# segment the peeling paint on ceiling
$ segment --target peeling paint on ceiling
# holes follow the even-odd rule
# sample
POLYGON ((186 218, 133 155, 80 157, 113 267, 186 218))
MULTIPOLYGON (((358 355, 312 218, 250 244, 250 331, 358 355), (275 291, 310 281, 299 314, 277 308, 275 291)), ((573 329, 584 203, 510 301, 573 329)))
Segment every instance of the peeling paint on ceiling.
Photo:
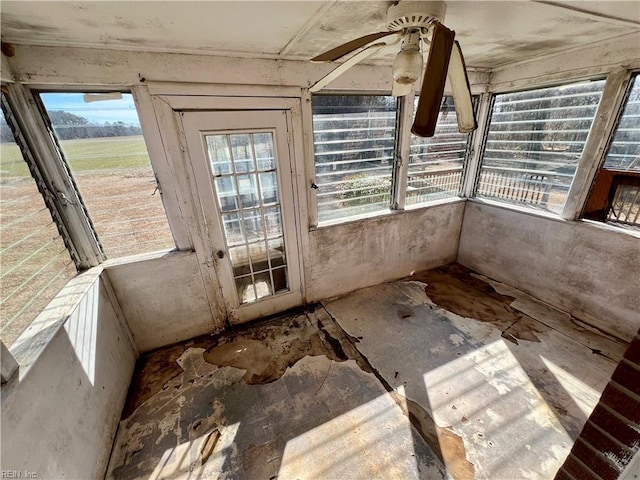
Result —
MULTIPOLYGON (((41 1, 27 2, 2 1, 2 41, 17 44, 125 49, 139 51, 181 52, 264 58, 308 59, 323 51, 362 35, 385 30, 388 1, 233 1, 199 2, 157 1, 141 2, 41 1)), ((640 32, 640 9, 636 1, 581 2, 515 1, 448 1, 444 24, 456 31, 469 67, 491 68, 635 32, 640 32)), ((398 48, 391 47, 371 59, 371 63, 390 63, 398 48)))

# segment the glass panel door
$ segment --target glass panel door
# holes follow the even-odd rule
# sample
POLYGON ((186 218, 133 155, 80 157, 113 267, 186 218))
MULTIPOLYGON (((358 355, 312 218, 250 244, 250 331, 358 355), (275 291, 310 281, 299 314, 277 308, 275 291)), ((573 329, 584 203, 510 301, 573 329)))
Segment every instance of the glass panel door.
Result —
POLYGON ((262 298, 289 291, 281 208, 274 152, 274 141, 272 132, 215 134, 205 136, 209 160, 215 181, 214 186, 224 229, 225 240, 233 271, 234 283, 240 304, 249 303, 262 298))
POLYGON ((205 220, 212 265, 219 280, 230 322, 239 323, 287 309, 302 304, 300 262, 295 225, 290 155, 287 137, 286 111, 226 111, 222 112, 184 112, 180 115, 200 204, 205 220))

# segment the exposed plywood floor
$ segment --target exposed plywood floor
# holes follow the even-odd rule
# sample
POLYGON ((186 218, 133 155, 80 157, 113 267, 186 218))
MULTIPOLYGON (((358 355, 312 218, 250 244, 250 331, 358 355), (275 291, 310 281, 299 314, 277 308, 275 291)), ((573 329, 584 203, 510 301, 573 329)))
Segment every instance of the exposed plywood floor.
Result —
POLYGON ((107 478, 147 478, 413 478, 436 479, 552 478, 565 458, 623 352, 625 346, 586 327, 574 319, 515 290, 472 273, 456 264, 399 281, 364 289, 307 310, 285 315, 269 322, 217 336, 207 336, 147 354, 141 357, 116 440, 107 478))

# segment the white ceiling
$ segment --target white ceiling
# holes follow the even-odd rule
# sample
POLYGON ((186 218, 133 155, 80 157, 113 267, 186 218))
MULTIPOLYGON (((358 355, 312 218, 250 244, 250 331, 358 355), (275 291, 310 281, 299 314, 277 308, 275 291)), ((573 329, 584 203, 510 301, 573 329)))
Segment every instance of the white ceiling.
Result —
MULTIPOLYGON (((385 30, 387 8, 392 2, 372 0, 363 2, 349 1, 234 1, 0 1, 1 36, 3 41, 17 44, 125 49, 129 50, 195 53, 264 58, 308 59, 330 48, 364 34, 385 30)), ((448 1, 444 24, 455 30, 464 52, 469 67, 491 68, 537 56, 640 31, 640 1, 571 1, 559 2, 537 1, 448 1)), ((391 50, 378 61, 390 61, 396 50, 391 50)))

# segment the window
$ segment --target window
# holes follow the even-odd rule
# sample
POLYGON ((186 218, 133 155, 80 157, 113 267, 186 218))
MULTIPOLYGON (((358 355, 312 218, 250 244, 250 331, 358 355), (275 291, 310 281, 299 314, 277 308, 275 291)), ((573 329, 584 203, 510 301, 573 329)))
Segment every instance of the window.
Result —
POLYGON ((0 338, 9 348, 20 335, 76 272, 75 267, 48 209, 45 204, 20 150, 2 113, 0 120, 0 163, 2 174, 0 182, 0 262, 2 269, 0 276, 0 338))
POLYGON ((124 94, 41 93, 40 96, 64 156, 76 183, 106 254, 111 257, 142 253, 175 247, 147 152, 132 95, 124 94))
POLYGON ((320 223, 388 210, 391 202, 391 183, 395 144, 397 105, 396 98, 388 96, 339 95, 319 95, 312 98, 315 157, 315 183, 317 187, 317 197, 318 219, 320 223))
POLYGON ((491 198, 511 203, 525 204, 556 213, 561 213, 599 103, 604 85, 603 80, 511 93, 496 95, 477 190, 477 196, 491 198))
MULTIPOLYGON (((406 205, 415 205, 435 200, 458 196, 462 176, 463 164, 465 159, 469 135, 458 132, 457 118, 452 97, 445 97, 441 107, 434 136, 430 138, 423 138, 411 135, 411 139, 406 196, 406 205)), ((414 112, 420 99, 416 97, 414 103, 414 112)))
POLYGON ((606 156, 603 166, 598 173, 586 204, 584 212, 584 218, 613 223, 622 226, 630 226, 636 229, 640 228, 640 82, 637 74, 631 84, 626 104, 619 119, 618 125, 606 156))
POLYGON ((610 147, 603 167, 610 170, 635 171, 640 173, 640 76, 636 75, 632 84, 627 102, 623 111, 613 140, 610 147))

